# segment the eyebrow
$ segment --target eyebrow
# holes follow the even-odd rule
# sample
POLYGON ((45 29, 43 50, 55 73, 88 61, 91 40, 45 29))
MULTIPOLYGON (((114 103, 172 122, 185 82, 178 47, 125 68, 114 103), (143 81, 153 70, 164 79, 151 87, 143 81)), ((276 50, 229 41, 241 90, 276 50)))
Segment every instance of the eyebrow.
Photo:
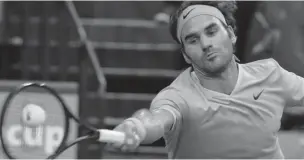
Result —
POLYGON ((192 33, 188 34, 185 38, 186 41, 191 38, 195 36, 197 34, 195 33, 192 33))
MULTIPOLYGON (((204 30, 208 30, 212 28, 213 27, 217 26, 217 24, 213 22, 214 23, 209 24, 207 27, 206 26, 204 30)), ((193 32, 195 33, 191 33, 185 36, 185 40, 189 39, 190 38, 195 36, 197 32, 193 32)))
POLYGON ((212 28, 213 27, 217 26, 217 24, 216 23, 213 23, 209 24, 206 28, 205 26, 205 30, 208 30, 212 28))

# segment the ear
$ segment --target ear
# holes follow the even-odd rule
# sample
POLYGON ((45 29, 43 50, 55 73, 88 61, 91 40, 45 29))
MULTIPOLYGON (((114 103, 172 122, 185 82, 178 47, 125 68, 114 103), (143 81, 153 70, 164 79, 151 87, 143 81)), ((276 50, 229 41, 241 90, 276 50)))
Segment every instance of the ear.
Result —
POLYGON ((182 47, 181 51, 184 58, 187 64, 191 64, 191 61, 189 57, 185 52, 183 48, 182 47))
POLYGON ((240 63, 240 61, 238 57, 234 54, 233 53, 233 57, 235 61, 240 63))
POLYGON ((228 26, 227 29, 229 35, 231 39, 233 44, 235 44, 237 40, 237 38, 234 33, 233 28, 230 26, 228 26))

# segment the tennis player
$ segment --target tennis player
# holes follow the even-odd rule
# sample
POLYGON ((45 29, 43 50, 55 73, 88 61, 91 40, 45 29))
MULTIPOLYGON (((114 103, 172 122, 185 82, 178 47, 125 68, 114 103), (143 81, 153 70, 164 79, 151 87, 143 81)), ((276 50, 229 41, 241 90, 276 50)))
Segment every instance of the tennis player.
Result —
POLYGON ((113 146, 125 151, 135 150, 140 144, 151 143, 164 137, 168 151, 169 158, 176 159, 206 159, 229 158, 279 159, 284 159, 278 140, 278 132, 283 111, 285 106, 298 106, 303 105, 304 95, 304 79, 284 69, 273 59, 266 59, 244 64, 239 64, 234 55, 234 46, 236 42, 235 30, 236 26, 234 14, 237 8, 235 1, 214 1, 210 2, 204 1, 190 2, 186 0, 171 18, 170 27, 173 38, 181 45, 184 58, 191 66, 180 74, 170 85, 159 92, 152 102, 149 110, 140 110, 114 129, 123 132, 130 138, 122 145, 113 143, 113 146))

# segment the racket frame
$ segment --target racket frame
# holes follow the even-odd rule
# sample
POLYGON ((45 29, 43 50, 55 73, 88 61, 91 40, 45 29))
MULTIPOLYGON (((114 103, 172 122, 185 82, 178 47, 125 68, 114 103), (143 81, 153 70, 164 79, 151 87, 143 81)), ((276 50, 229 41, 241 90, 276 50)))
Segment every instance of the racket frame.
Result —
POLYGON ((13 98, 21 92, 27 89, 32 88, 38 88, 43 89, 54 96, 59 102, 63 108, 64 110, 65 119, 64 134, 62 141, 59 146, 55 151, 53 154, 55 154, 61 150, 64 147, 68 137, 69 133, 70 126, 69 119, 71 117, 77 121, 75 116, 71 114, 64 101, 55 90, 49 87, 43 83, 25 83, 20 86, 13 89, 8 95, 3 105, 2 110, 0 116, 0 134, 1 146, 6 156, 10 159, 18 159, 10 153, 7 147, 7 144, 5 144, 4 134, 3 127, 4 119, 6 115, 6 111, 7 111, 13 98))

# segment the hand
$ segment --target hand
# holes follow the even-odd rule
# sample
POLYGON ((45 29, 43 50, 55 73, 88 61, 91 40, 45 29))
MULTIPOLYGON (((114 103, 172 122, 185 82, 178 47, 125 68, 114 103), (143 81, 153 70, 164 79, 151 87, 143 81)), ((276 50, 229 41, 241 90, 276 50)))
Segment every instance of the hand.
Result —
POLYGON ((123 144, 108 144, 107 148, 108 147, 109 147, 113 149, 118 149, 124 152, 128 152, 135 151, 139 146, 143 138, 143 137, 140 136, 138 129, 135 123, 130 120, 126 120, 124 121, 116 127, 115 126, 114 131, 117 131, 125 133, 126 137, 126 138, 123 144))

